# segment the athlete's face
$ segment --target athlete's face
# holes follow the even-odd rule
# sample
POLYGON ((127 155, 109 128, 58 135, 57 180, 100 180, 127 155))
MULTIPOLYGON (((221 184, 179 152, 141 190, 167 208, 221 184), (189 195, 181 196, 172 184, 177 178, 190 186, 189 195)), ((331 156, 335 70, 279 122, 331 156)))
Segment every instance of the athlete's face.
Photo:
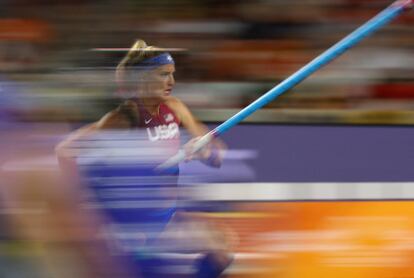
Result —
POLYGON ((175 70, 175 66, 172 64, 166 64, 146 72, 145 77, 143 81, 144 84, 141 83, 140 87, 141 91, 145 96, 150 97, 162 98, 170 95, 175 84, 174 74, 175 70))

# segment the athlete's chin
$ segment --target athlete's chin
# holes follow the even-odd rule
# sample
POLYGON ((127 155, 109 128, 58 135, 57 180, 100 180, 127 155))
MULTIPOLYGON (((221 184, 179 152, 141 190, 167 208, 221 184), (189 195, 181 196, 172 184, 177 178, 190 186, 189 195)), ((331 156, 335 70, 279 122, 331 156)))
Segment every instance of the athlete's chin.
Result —
POLYGON ((170 99, 172 96, 170 95, 163 95, 161 98, 161 99, 166 100, 170 99))
POLYGON ((158 95, 154 96, 154 98, 159 98, 157 99, 163 100, 169 98, 170 98, 170 94, 160 93, 161 94, 156 94, 158 95))
POLYGON ((164 96, 160 96, 159 98, 161 101, 165 101, 171 98, 171 96, 167 95, 162 95, 164 96))

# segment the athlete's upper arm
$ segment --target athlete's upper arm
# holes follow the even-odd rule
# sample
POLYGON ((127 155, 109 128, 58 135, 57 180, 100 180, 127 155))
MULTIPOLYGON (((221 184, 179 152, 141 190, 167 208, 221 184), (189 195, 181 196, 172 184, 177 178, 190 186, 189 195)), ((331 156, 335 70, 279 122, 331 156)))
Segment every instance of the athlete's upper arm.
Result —
POLYGON ((115 110, 108 113, 102 117, 99 121, 89 124, 78 129, 71 133, 65 140, 61 142, 56 146, 55 150, 58 156, 67 156, 73 143, 78 140, 85 138, 92 135, 96 132, 100 130, 106 129, 125 128, 129 128, 129 121, 120 113, 116 110, 115 110))
POLYGON ((98 122, 94 122, 94 123, 89 124, 71 133, 66 139, 61 142, 55 147, 55 151, 58 156, 58 157, 62 157, 71 156, 71 150, 70 150, 74 142, 91 134, 95 132, 98 128, 98 122))
POLYGON ((116 110, 111 111, 102 117, 96 124, 96 128, 99 129, 111 129, 128 128, 130 127, 130 123, 127 117, 120 110, 116 109, 116 110))
MULTIPOLYGON (((180 119, 182 124, 193 137, 197 137, 205 135, 209 131, 207 127, 196 119, 189 110, 186 105, 181 102, 179 99, 174 99, 171 101, 172 105, 168 105, 175 113, 180 119)), ((215 167, 220 167, 222 159, 222 154, 216 150, 225 150, 226 148, 225 144, 220 140, 219 141, 217 138, 212 141, 213 148, 217 151, 210 151, 206 158, 203 159, 204 162, 209 165, 215 167)))

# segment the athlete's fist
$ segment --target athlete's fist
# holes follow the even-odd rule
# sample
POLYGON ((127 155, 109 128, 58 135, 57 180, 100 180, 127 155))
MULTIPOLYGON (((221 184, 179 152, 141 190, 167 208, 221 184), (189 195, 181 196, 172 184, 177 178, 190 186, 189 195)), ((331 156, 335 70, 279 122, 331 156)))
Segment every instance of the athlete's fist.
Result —
POLYGON ((183 148, 185 152, 185 161, 188 162, 188 161, 196 159, 201 160, 206 160, 210 157, 211 153, 211 145, 210 143, 203 147, 199 150, 197 151, 195 150, 196 146, 196 142, 202 137, 201 136, 193 138, 183 146, 183 148))

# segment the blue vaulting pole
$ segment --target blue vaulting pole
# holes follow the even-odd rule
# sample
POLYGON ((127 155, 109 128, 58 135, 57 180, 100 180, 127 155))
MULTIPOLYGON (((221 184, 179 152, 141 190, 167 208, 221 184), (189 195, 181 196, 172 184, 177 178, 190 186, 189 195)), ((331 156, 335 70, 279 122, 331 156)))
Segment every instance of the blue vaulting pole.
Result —
MULTIPOLYGON (((219 136, 227 131, 247 117, 259 109, 290 89, 327 64, 342 54, 362 40, 391 21, 403 12, 413 7, 413 0, 400 0, 395 2, 380 13, 324 52, 276 86, 246 107, 221 124, 207 134, 200 138, 194 145, 193 152, 197 151, 210 142, 215 137, 219 136)), ((158 167, 164 169, 176 164, 185 159, 185 154, 182 150, 158 167)))

